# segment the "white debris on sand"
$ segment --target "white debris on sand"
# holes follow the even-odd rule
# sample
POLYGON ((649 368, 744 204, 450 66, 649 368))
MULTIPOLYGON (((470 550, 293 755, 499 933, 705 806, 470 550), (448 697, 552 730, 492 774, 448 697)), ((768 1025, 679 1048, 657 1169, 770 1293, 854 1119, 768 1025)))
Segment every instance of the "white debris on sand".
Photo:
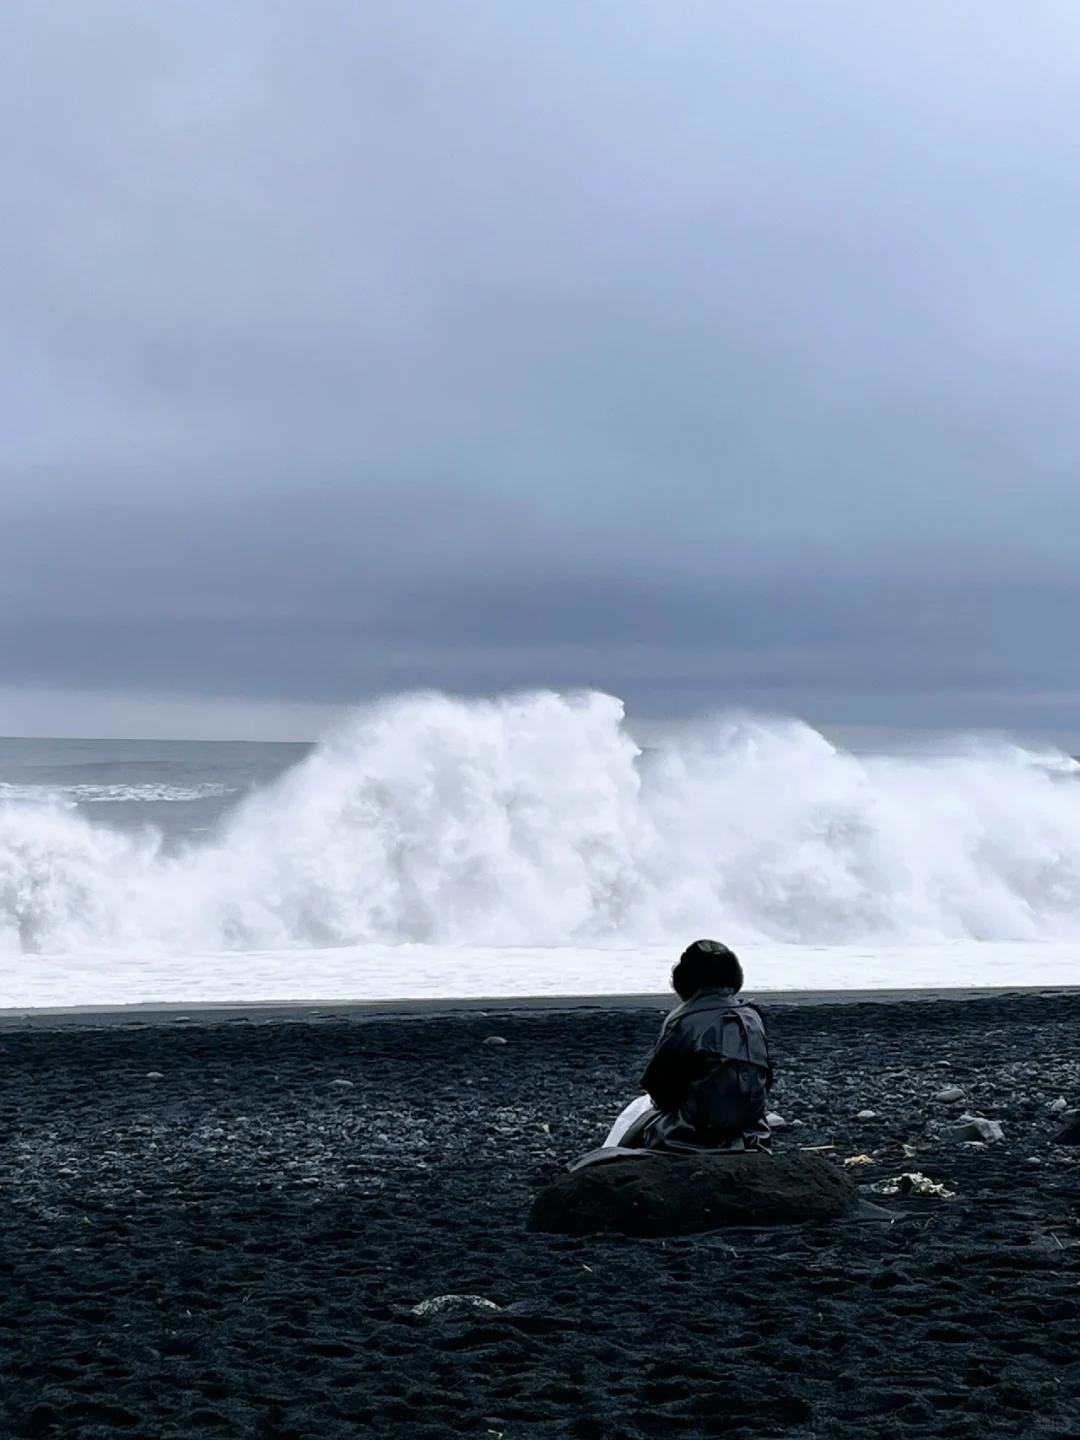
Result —
POLYGON ((473 1311, 494 1312, 500 1310, 500 1306, 484 1297, 473 1295, 448 1294, 429 1298, 411 1307, 411 1313, 422 1318, 447 1314, 473 1311))
POLYGON ((921 1172, 906 1172, 900 1175, 877 1183, 870 1187, 876 1193, 883 1195, 916 1195, 944 1199, 954 1199, 957 1192, 950 1190, 942 1184, 934 1181, 921 1172))

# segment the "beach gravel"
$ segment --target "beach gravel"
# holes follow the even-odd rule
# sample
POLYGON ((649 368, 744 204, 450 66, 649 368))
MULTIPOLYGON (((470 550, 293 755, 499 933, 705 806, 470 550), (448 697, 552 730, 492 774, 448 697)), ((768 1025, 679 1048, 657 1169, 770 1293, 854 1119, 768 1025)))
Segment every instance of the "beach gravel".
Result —
POLYGON ((1048 1108, 1057 1096, 1080 1100, 1080 998, 1025 996, 980 1001, 768 1008, 779 1077, 772 1103, 804 1122, 776 1138, 777 1150, 866 1160, 845 1170, 893 1218, 649 1240, 527 1233, 531 1203, 570 1158, 595 1148, 635 1087, 659 1020, 655 1010, 498 1013, 501 1047, 486 1046, 492 1015, 215 1023, 6 1028, 0 1058, 0 1434, 13 1440, 187 1440, 200 1435, 276 1440, 489 1436, 621 1440, 660 1436, 971 1437, 1026 1435, 1072 1440, 1080 1433, 1080 1151, 1051 1137, 1076 1120, 1048 1108), (979 1148, 956 1143, 939 1092, 954 1086, 1001 1126, 1003 1139, 979 1148), (880 1116, 871 1127, 854 1117, 868 1107, 880 1116))

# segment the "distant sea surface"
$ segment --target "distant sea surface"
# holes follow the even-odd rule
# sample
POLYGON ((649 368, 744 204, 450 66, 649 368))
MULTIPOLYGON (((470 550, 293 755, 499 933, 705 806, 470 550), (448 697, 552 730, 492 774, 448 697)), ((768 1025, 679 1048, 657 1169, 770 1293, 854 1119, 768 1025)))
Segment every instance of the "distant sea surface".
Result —
POLYGON ((58 807, 75 813, 94 823, 131 831, 150 825, 161 831, 171 849, 178 841, 193 841, 214 831, 227 811, 247 794, 270 783, 307 756, 314 746, 302 743, 70 739, 0 738, 0 802, 58 807))

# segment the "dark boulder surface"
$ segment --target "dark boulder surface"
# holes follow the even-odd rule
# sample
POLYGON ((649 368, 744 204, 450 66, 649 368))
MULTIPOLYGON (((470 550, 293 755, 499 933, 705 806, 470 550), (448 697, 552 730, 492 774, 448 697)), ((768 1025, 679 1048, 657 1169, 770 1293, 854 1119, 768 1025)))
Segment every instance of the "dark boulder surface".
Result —
POLYGON ((852 1179, 833 1162, 819 1155, 795 1153, 782 1155, 724 1154, 686 1158, 652 1154, 601 1162, 566 1174, 538 1195, 528 1218, 529 1231, 577 1236, 604 1233, 652 1238, 703 1233, 729 1226, 764 1226, 836 1219, 851 1215, 858 1207, 858 1190, 852 1179))
POLYGON ((1051 1137, 1053 1143, 1071 1146, 1080 1146, 1080 1111, 1073 1111, 1064 1113, 1065 1124, 1051 1137))

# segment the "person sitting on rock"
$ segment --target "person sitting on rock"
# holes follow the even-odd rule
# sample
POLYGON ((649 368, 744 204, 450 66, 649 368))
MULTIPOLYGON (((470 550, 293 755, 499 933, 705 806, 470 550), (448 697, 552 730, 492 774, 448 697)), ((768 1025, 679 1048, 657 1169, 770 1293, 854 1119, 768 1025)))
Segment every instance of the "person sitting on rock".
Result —
POLYGON ((641 1082, 652 1103, 618 1143, 622 1146, 670 1151, 741 1150, 769 1151, 772 1147, 765 1102, 774 1077, 764 1020, 756 1007, 738 997, 743 985, 743 971, 737 956, 722 943, 700 939, 686 949, 672 972, 671 983, 681 1002, 667 1017, 641 1082))

